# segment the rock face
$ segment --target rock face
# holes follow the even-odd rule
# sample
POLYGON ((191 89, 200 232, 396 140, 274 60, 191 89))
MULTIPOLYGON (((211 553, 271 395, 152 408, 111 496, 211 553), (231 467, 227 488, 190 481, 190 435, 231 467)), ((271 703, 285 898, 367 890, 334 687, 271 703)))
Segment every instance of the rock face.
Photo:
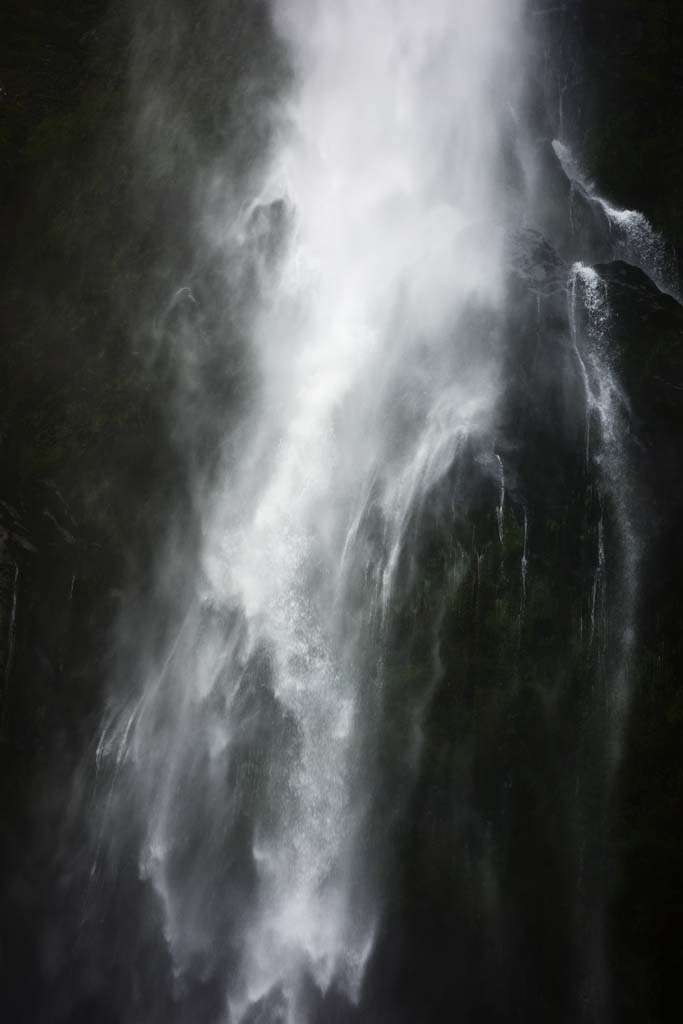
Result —
MULTIPOLYGON (((666 814, 681 782, 677 767, 664 795, 656 795, 657 759, 667 760, 674 727, 668 711, 679 699, 668 659, 679 647, 672 624, 680 604, 681 545, 678 532, 683 494, 677 469, 683 439, 682 406, 683 310, 639 269, 618 261, 595 265, 601 304, 599 365, 583 347, 594 328, 591 308, 573 310, 572 267, 535 231, 511 241, 512 304, 505 394, 495 435, 483 449, 465 452, 421 526, 420 571, 393 641, 398 705, 407 664, 415 679, 429 677, 437 650, 440 678, 425 722, 423 768, 400 841, 401 901, 393 906, 372 983, 377 1012, 399 992, 392 1020, 439 1019, 455 987, 464 1019, 507 1020, 511 1005, 527 1020, 640 1019, 647 1010, 663 1020, 674 989, 653 992, 668 957, 658 960, 625 924, 628 903, 638 892, 639 926, 654 931, 672 913, 646 899, 648 883, 638 870, 664 856, 674 888, 675 856, 663 854, 674 833, 666 814), (607 368, 619 399, 623 443, 617 452, 609 439, 612 407, 603 409, 605 383, 586 401, 585 366, 589 375, 607 368), (427 646, 410 631, 411 616, 423 616, 422 638, 440 624, 427 646), (637 772, 641 744, 654 773, 649 786, 637 772), (639 585, 631 590, 628 570, 630 545, 637 552, 639 585), (625 720, 619 721, 619 688, 624 685, 633 701, 625 720), (465 576, 459 591, 449 598, 448 579, 455 564, 465 576), (642 833, 631 815, 646 801, 652 813, 642 833), (617 774, 605 736, 620 730, 617 774), (391 974, 398 962, 410 982, 391 974), (665 701, 657 713, 652 686, 665 701), (599 964, 603 941, 609 962, 599 964), (651 732, 641 733, 641 712, 651 732)), ((592 230, 586 239, 598 254, 609 250, 609 240, 592 230)), ((581 241, 567 234, 560 242, 572 256, 581 241)))
POLYGON ((681 642, 679 626, 683 588, 683 546, 680 528, 683 500, 680 468, 683 434, 683 309, 671 297, 661 294, 642 272, 621 262, 598 268, 607 284, 612 312, 610 330, 619 354, 619 367, 631 402, 634 440, 633 457, 642 486, 641 527, 646 538, 638 619, 638 647, 634 662, 634 694, 616 818, 611 839, 616 874, 611 899, 610 933, 615 995, 615 1019, 634 1022, 642 1019, 667 1020, 676 1004, 681 960, 680 947, 675 938, 683 923, 678 898, 683 878, 683 835, 679 813, 683 780, 679 754, 682 728, 680 672, 681 642))

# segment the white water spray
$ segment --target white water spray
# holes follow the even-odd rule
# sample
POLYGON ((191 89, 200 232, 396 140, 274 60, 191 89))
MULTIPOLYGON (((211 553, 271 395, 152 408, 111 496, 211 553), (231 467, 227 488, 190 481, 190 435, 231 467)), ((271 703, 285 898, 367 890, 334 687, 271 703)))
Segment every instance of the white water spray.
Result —
MULTIPOLYGON (((615 257, 642 269, 655 283, 660 290, 678 299, 678 283, 676 269, 673 258, 662 235, 656 230, 642 212, 619 208, 600 196, 594 184, 585 174, 568 145, 555 139, 552 144, 555 153, 571 185, 572 197, 576 188, 589 202, 596 203, 604 215, 609 227, 615 257)), ((570 219, 574 215, 570 206, 570 219)))
MULTIPOLYGON (((282 256, 260 255, 250 340, 259 388, 239 433, 239 456, 226 465, 204 512, 201 557, 193 599, 173 645, 151 666, 141 699, 101 741, 120 769, 124 761, 147 825, 140 868, 156 889, 163 912, 165 934, 178 976, 220 964, 228 938, 238 952, 226 996, 230 1024, 257 1012, 293 1024, 306 1020, 306 979, 323 992, 333 985, 356 1000, 373 942, 382 898, 354 875, 367 812, 364 750, 359 718, 369 698, 367 668, 375 623, 387 619, 400 581, 407 530, 429 494, 450 468, 466 440, 488 427, 497 398, 501 316, 505 303, 503 241, 508 213, 503 168, 503 132, 519 88, 521 0, 379 0, 371 4, 317 0, 275 0, 272 19, 296 72, 272 154, 242 215, 210 233, 232 267, 254 258, 253 232, 285 206, 288 229, 282 256), (238 848, 251 881, 248 897, 239 886, 238 848), (208 824, 193 860, 192 835, 208 824), (248 776, 250 796, 235 782, 248 776)), ((501 462, 500 536, 505 488, 501 462)), ((417 719, 426 702, 416 698, 417 719)))

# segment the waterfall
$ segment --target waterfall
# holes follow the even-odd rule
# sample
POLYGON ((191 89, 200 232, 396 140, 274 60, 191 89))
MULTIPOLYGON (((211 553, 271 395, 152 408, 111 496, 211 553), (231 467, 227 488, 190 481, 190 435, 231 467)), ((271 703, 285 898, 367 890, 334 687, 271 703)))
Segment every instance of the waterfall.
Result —
MULTIPOLYGON (((351 1021, 384 1004, 379 977, 387 960, 405 968, 432 923, 423 905, 473 939, 458 976, 463 987, 501 977, 491 1006, 535 1006, 523 968, 556 961, 563 1006, 577 1008, 582 985, 591 992, 580 1019, 604 1015, 608 1001, 603 850, 631 698, 642 540, 636 524, 637 486, 631 455, 631 414, 612 337, 613 313, 599 263, 563 263, 567 187, 602 212, 612 254, 646 269, 663 289, 671 284, 664 244, 642 215, 611 206, 580 171, 564 142, 536 143, 524 0, 271 0, 267 26, 286 71, 258 108, 269 128, 244 172, 230 147, 195 172, 192 209, 193 273, 173 276, 147 328, 153 347, 169 342, 178 374, 172 426, 190 469, 192 538, 186 539, 170 513, 149 615, 122 627, 134 651, 116 683, 95 752, 97 811, 91 885, 128 855, 154 906, 179 1012, 222 1024, 318 1024, 337 1008, 351 1021), (210 331, 219 336, 218 365, 238 359, 226 323, 239 335, 244 387, 229 414, 217 413, 197 364, 210 331), (208 468, 193 466, 203 415, 221 421, 217 450, 208 468), (535 902, 549 905, 560 891, 567 911, 552 940, 535 902), (206 987, 220 1008, 198 1013, 195 1000, 206 987), (539 780, 557 796, 551 813, 538 793, 539 780)), ((163 75, 141 105, 143 126, 159 108, 177 133, 163 75)), ((550 999, 555 977, 548 968, 537 1006, 550 999)), ((486 990, 463 1004, 479 1010, 490 996, 486 990)), ((399 1020, 431 1020, 419 1007, 399 1020)))
MULTIPOLYGON (((151 655, 141 694, 133 706, 113 710, 97 755, 112 762, 116 802, 134 806, 141 823, 140 871, 156 890, 176 977, 226 970, 226 1014, 231 1024, 253 1019, 299 1023, 307 1019, 308 984, 357 1000, 381 911, 381 846, 365 848, 374 806, 371 750, 379 742, 386 626, 410 575, 410 541, 427 499, 471 439, 482 435, 495 413, 505 299, 503 241, 509 215, 503 158, 511 107, 520 93, 521 3, 516 0, 330 2, 277 0, 271 5, 274 29, 289 56, 294 80, 279 104, 274 145, 252 180, 253 195, 231 219, 209 225, 207 239, 251 287, 248 335, 257 388, 201 512, 201 545, 187 607, 169 648, 151 655)), ((414 709, 405 748, 408 776, 419 764, 420 720, 432 692, 406 694, 414 709)), ((438 614, 434 626, 433 680, 440 675, 438 614)), ((501 466, 498 529, 503 542, 504 474, 501 466)))
POLYGON ((681 795, 680 609, 683 590, 683 311, 676 49, 683 36, 683 4, 529 0, 150 0, 56 3, 11 4, 0 49, 0 169, 6 213, 0 425, 0 910, 8 941, 0 944, 0 1018, 30 1024, 476 1024, 605 1024, 676 1019, 683 880, 683 831, 672 811, 681 795))

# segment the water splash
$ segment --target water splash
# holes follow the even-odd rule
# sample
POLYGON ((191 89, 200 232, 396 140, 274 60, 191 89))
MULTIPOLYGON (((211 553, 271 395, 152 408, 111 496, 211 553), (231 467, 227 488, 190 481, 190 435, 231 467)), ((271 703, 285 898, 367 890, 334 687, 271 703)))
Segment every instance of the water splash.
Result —
MULTIPOLYGON (((603 213, 609 227, 614 256, 643 270, 655 283, 661 291, 679 299, 678 275, 672 253, 664 238, 640 211, 619 208, 600 196, 594 182, 586 176, 568 145, 555 139, 552 144, 555 153, 571 185, 572 195, 575 188, 589 201, 597 205, 603 213)), ((569 217, 573 218, 571 204, 569 217)))

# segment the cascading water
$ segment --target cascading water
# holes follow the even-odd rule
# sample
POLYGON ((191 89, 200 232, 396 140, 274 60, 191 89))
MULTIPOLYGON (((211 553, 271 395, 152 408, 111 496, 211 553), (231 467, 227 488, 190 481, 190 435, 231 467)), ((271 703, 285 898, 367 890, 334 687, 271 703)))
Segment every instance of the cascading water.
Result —
MULTIPOLYGON (((272 0, 269 23, 288 68, 276 103, 267 105, 271 136, 238 189, 228 151, 202 176, 194 234, 225 287, 215 302, 235 307, 245 342, 249 386, 210 473, 195 482, 196 549, 168 543, 167 561, 183 563, 155 592, 175 625, 138 639, 134 663, 141 685, 132 701, 114 695, 96 753, 100 808, 91 886, 107 876, 109 851, 133 850, 139 875, 154 893, 182 1023, 326 1022, 341 1004, 342 1020, 442 1020, 438 982, 461 993, 467 1019, 504 1019, 512 1003, 524 1019, 607 1020, 605 839, 630 697, 642 541, 636 525, 636 487, 629 449, 630 414, 611 343, 607 286, 584 252, 572 219, 575 188, 607 218, 606 249, 668 283, 664 248, 643 217, 607 205, 577 171, 567 147, 548 138, 544 155, 533 140, 525 70, 529 58, 522 0, 339 0, 272 0), (547 213, 545 174, 570 189, 569 211, 547 213), (385 973, 415 974, 415 1005, 397 980, 380 982, 385 973), (199 1012, 198 993, 219 987, 220 1003, 199 1012)), ((190 305, 177 341, 186 391, 202 394, 192 359, 192 323, 211 323, 198 290, 176 279, 151 332, 155 339, 190 305)), ((192 434, 186 407, 178 402, 179 437, 192 434)))
MULTIPOLYGON (((114 761, 113 798, 136 805, 143 822, 141 872, 154 886, 162 907, 164 931, 178 977, 226 968, 228 1020, 305 1020, 309 979, 323 992, 333 985, 356 1000, 383 902, 379 871, 362 850, 373 809, 372 746, 379 742, 384 627, 410 561, 410 536, 422 505, 469 441, 486 429, 495 410, 504 306, 503 239, 509 216, 502 155, 509 108, 520 91, 521 4, 514 0, 342 3, 300 0, 272 6, 275 29, 290 54, 295 82, 284 102, 272 152, 259 176, 255 197, 236 218, 210 230, 230 265, 256 261, 249 335, 258 384, 252 406, 239 430, 239 456, 223 466, 202 514, 202 543, 193 594, 174 642, 149 672, 137 705, 114 715, 100 742, 101 755, 114 761), (283 256, 273 260, 277 217, 284 226, 283 256), (266 254, 252 243, 257 230, 266 235, 266 254)), ((430 690, 405 696, 413 705, 411 732, 404 740, 408 776, 419 759, 419 724, 430 690)), ((504 479, 501 472, 499 531, 503 543, 504 479)))

